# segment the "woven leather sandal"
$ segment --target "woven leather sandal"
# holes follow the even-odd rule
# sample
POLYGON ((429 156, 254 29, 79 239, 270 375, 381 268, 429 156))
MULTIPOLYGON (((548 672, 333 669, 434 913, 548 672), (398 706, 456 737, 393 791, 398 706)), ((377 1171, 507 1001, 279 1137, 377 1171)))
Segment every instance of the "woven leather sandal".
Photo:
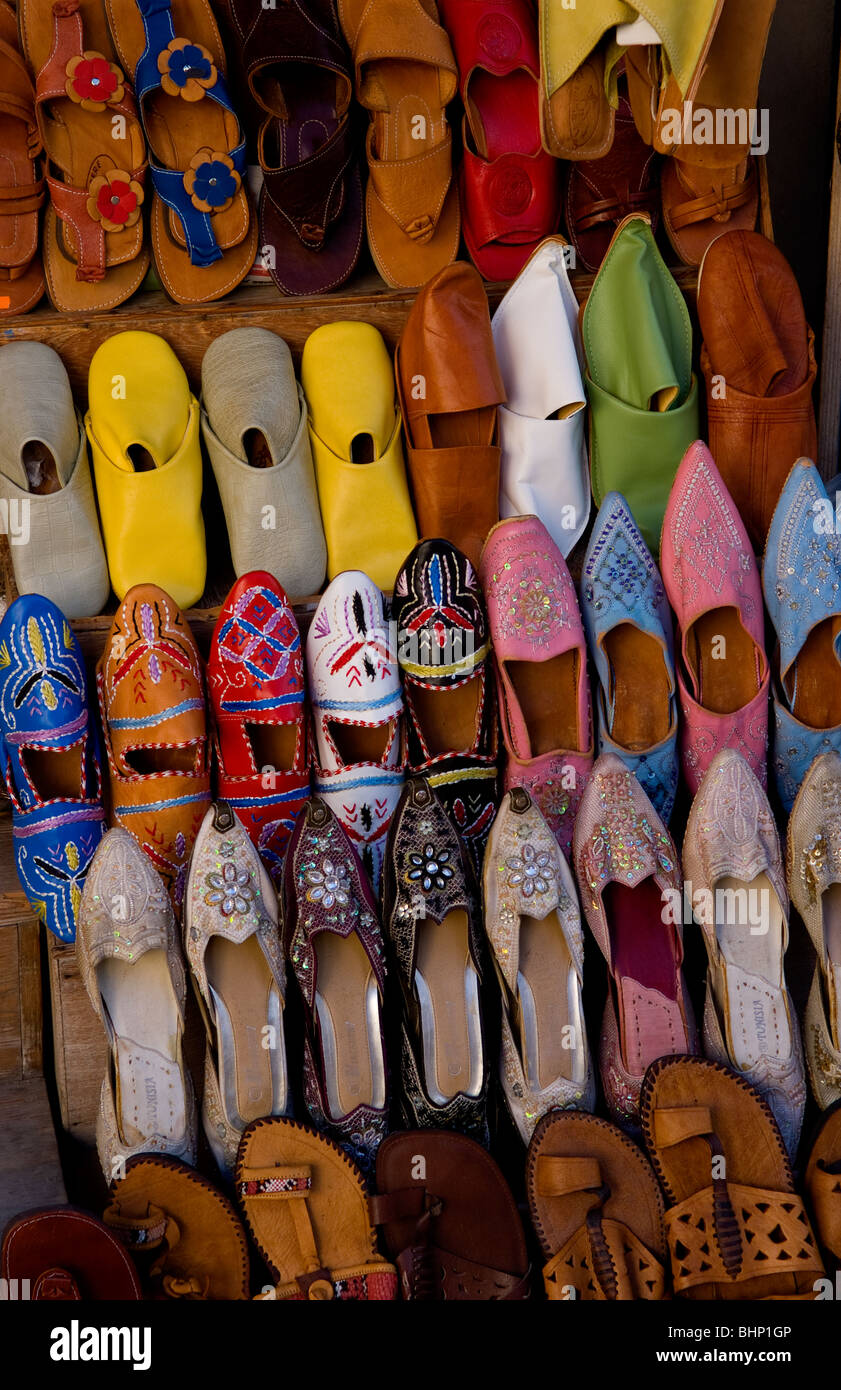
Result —
POLYGON ((828 1263, 841 1267, 841 1102, 837 1102, 824 1114, 814 1139, 805 1174, 805 1186, 817 1234, 822 1247, 829 1257, 828 1263))
POLYGON ((583 1301, 656 1300, 665 1298, 667 1249, 663 1223, 663 1200, 654 1174, 637 1145, 608 1121, 586 1114, 555 1110, 545 1115, 533 1133, 526 1161, 527 1194, 533 1223, 547 1261, 542 1276, 549 1301, 578 1299, 583 1301))
POLYGON ((261 1297, 286 1301, 391 1301, 397 1298, 397 1271, 378 1254, 363 1175, 347 1154, 329 1139, 290 1119, 259 1119, 245 1130, 240 1145, 236 1171, 236 1191, 251 1235, 277 1283, 274 1289, 261 1297))
POLYGON ((815 1299, 815 1282, 825 1272, 803 1200, 795 1191, 792 1171, 778 1127, 767 1104, 743 1078, 715 1061, 688 1057, 661 1058, 649 1068, 642 1089, 641 1114, 645 1142, 668 1203, 665 1220, 675 1295, 696 1299, 742 1300, 815 1299))

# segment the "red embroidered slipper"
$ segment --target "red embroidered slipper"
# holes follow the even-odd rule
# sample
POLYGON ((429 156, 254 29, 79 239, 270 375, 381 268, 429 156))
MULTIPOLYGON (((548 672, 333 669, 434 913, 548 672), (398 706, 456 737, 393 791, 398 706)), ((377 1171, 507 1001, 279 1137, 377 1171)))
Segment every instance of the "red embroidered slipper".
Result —
POLYGON ((274 880, 279 880, 285 848, 299 812, 309 793, 309 763, 304 708, 304 681, 300 634, 294 614, 283 587, 266 571, 256 571, 239 578, 224 603, 213 634, 208 665, 208 685, 215 726, 219 796, 228 801, 242 821, 274 880))

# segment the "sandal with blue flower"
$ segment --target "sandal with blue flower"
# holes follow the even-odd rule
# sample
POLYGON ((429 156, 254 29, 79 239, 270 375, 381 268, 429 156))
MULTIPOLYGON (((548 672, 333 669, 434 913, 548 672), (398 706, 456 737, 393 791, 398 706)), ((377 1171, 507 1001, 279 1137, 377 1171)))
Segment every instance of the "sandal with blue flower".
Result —
POLYGON ((236 287, 251 269, 257 252, 257 228, 247 192, 245 140, 225 82, 224 52, 209 0, 107 0, 107 12, 114 43, 127 70, 134 75, 138 104, 150 152, 150 171, 154 194, 152 202, 152 237, 156 268, 167 293, 178 303, 202 303, 217 299, 236 287))

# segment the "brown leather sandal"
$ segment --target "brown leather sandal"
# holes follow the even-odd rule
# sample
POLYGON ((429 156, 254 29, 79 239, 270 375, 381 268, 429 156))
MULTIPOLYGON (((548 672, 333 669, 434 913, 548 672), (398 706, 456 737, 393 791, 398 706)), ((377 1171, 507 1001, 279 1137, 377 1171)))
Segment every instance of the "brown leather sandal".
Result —
POLYGON ((645 1143, 669 1205, 665 1219, 675 1294, 695 1299, 746 1300, 815 1299, 815 1282, 825 1273, 806 1209, 795 1189, 790 1164, 780 1132, 768 1105, 744 1079, 721 1064, 695 1057, 668 1057, 648 1068, 642 1090, 641 1115, 645 1143))
POLYGON ((45 198, 44 178, 40 176, 36 160, 42 149, 34 108, 34 87, 18 48, 17 20, 13 6, 0 2, 0 144, 4 156, 0 169, 0 314, 15 315, 31 309, 44 294, 46 286, 42 264, 38 251, 38 212, 45 198))
POLYGON ((21 44, 28 63, 36 75, 35 98, 39 130, 48 162, 47 185, 50 197, 43 228, 43 252, 48 290, 54 306, 61 310, 107 310, 123 302, 141 285, 151 259, 145 243, 142 213, 147 153, 131 90, 115 61, 100 5, 89 0, 22 0, 19 13, 21 44))
POLYGON ((231 1203, 204 1177, 185 1164, 161 1154, 128 1159, 124 1176, 110 1185, 111 1200, 103 1215, 103 1222, 132 1257, 141 1274, 148 1296, 154 1299, 241 1300, 249 1298, 249 1259, 244 1229, 231 1203))
POLYGON ((522 1225, 514 1200, 496 1163, 480 1145, 461 1134, 424 1129, 392 1134, 381 1145, 377 1156, 376 1181, 379 1195, 370 1199, 371 1216, 381 1231, 386 1248, 399 1267, 403 1299, 429 1301, 522 1300, 530 1297, 530 1268, 522 1225))
POLYGON ((841 1102, 838 1102, 824 1113, 811 1150, 805 1174, 805 1185, 819 1241, 831 1259, 829 1263, 841 1268, 841 1102))
POLYGON ((294 1121, 277 1117, 254 1121, 242 1134, 236 1168, 236 1191, 251 1235, 278 1284, 264 1298, 298 1301, 391 1301, 397 1298, 397 1271, 378 1254, 363 1174, 349 1156, 329 1138, 294 1121))
POLYGON ((527 1191, 532 1221, 547 1261, 542 1272, 548 1300, 659 1300, 665 1297, 667 1247, 663 1223, 663 1200, 654 1173, 637 1145, 612 1124, 593 1115, 569 1111, 551 1111, 539 1122, 529 1145, 526 1166, 527 1191))

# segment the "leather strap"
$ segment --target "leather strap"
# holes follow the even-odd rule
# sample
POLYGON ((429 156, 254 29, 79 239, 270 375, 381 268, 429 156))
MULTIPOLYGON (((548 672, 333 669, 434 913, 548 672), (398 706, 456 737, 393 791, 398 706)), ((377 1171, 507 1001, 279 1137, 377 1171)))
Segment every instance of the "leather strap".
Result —
POLYGON ((421 244, 428 242, 435 233, 452 178, 452 134, 448 128, 445 139, 431 149, 409 159, 379 160, 374 152, 374 125, 367 132, 366 144, 371 187, 379 202, 405 235, 421 244))
POLYGON ((542 1197, 560 1197, 578 1192, 601 1189, 602 1185, 601 1169, 597 1159, 589 1157, 571 1157, 544 1155, 538 1155, 535 1171, 536 1192, 542 1197))
POLYGON ((81 1301, 82 1296, 77 1283, 73 1275, 65 1269, 58 1267, 52 1267, 40 1273, 34 1283, 31 1296, 33 1300, 42 1301, 81 1301))
POLYGON ((5 188, 0 188, 0 216, 14 216, 37 211, 43 204, 45 196, 44 178, 28 185, 21 185, 5 188))
POLYGON ((811 1174, 808 1185, 809 1195, 818 1233, 823 1246, 841 1261, 841 1162, 828 1164, 825 1160, 819 1160, 811 1174))
POLYGON ((380 1226, 393 1222, 413 1218, 417 1219, 435 1203, 439 1203, 440 1199, 434 1197, 421 1186, 415 1186, 410 1188, 400 1189, 384 1194, 373 1194, 368 1197, 368 1208, 372 1224, 380 1226))
POLYGON ((759 1277, 823 1273, 823 1266, 802 1199, 796 1194, 727 1183, 728 1203, 735 1229, 731 1245, 741 1253, 738 1265, 728 1257, 728 1243, 721 1249, 721 1221, 716 1209, 719 1199, 714 1183, 695 1193, 666 1212, 665 1223, 670 1250, 675 1294, 702 1285, 735 1284, 759 1277), (710 1240, 710 1231, 717 1231, 716 1240, 710 1240))
POLYGON ((405 1248, 396 1259, 405 1298, 414 1301, 508 1301, 524 1299, 530 1297, 530 1270, 519 1276, 459 1257, 433 1244, 421 1244, 405 1248))
MULTIPOLYGON (((734 211, 748 203, 755 194, 755 173, 752 166, 748 175, 745 179, 726 189, 721 183, 705 194, 677 205, 670 210, 669 219, 673 230, 678 231, 690 225, 708 220, 726 221, 734 211)), ((715 171, 710 171, 713 178, 715 171)))
POLYGON ((705 1137, 713 1132, 713 1123, 710 1108, 703 1106, 657 1107, 653 1116, 655 1145, 659 1148, 668 1148, 694 1137, 705 1137))
POLYGON ((165 1245, 168 1250, 174 1249, 180 1239, 180 1231, 176 1222, 162 1208, 150 1203, 144 1216, 123 1212, 119 1199, 115 1199, 103 1212, 103 1221, 126 1248, 134 1253, 158 1250, 165 1245))
POLYGON ((265 193, 279 214, 291 223, 299 239, 308 249, 317 251, 325 243, 327 230, 342 213, 345 200, 345 181, 355 156, 354 133, 350 117, 346 115, 330 138, 323 143, 310 158, 278 169, 267 167, 263 153, 270 123, 263 124, 258 140, 258 158, 264 173, 265 193))
POLYGON ((575 233, 579 234, 606 223, 618 223, 626 217, 644 212, 653 215, 660 208, 656 189, 645 189, 633 193, 629 192, 622 198, 596 200, 583 205, 582 209, 575 219, 575 233))

